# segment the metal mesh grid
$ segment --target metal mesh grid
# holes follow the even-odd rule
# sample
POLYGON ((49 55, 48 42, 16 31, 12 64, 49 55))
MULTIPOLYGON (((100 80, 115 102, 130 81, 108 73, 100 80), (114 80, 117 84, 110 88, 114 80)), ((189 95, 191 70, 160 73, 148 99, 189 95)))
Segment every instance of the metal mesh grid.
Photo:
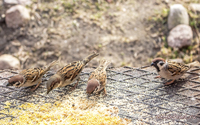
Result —
MULTIPOLYGON (((176 83, 169 86, 161 87, 157 87, 163 84, 163 80, 158 79, 154 79, 156 72, 152 67, 144 69, 138 68, 124 67, 122 68, 113 68, 107 69, 108 78, 106 87, 107 93, 107 97, 98 97, 98 101, 105 103, 109 105, 117 106, 119 109, 119 116, 127 118, 132 119, 133 124, 136 124, 139 120, 146 124, 200 124, 200 78, 199 76, 189 80, 180 80, 176 81, 176 83)), ((36 91, 32 93, 28 92, 29 89, 20 89, 12 87, 6 87, 3 83, 7 80, 3 80, 15 74, 9 72, 1 71, 0 92, 0 110, 2 110, 5 105, 4 102, 9 101, 18 105, 19 105, 25 102, 37 103, 46 102, 53 102, 64 99, 64 95, 68 94, 71 96, 80 96, 85 99, 88 95, 85 92, 87 80, 90 74, 95 68, 85 68, 81 74, 81 79, 78 86, 74 91, 70 91, 70 87, 66 87, 54 90, 47 95, 46 96, 46 91, 45 84, 48 79, 55 72, 48 72, 44 78, 42 83, 36 91)), ((0 114, 0 119, 8 117, 13 117, 6 114, 0 114)), ((183 77, 190 77, 188 75, 183 77)))

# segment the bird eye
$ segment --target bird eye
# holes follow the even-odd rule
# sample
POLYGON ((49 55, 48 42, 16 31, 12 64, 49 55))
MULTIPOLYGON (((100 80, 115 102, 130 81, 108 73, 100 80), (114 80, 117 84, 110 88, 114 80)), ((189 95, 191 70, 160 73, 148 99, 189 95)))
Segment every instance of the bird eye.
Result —
POLYGON ((164 62, 160 62, 160 65, 163 66, 164 62))

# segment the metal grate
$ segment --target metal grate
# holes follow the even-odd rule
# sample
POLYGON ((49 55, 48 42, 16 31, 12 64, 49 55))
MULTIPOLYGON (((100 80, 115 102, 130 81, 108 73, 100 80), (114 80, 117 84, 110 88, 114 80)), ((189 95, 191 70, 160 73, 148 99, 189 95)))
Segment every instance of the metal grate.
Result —
MULTIPOLYGON (((98 97, 98 101, 105 103, 109 105, 117 106, 119 109, 119 116, 131 119, 135 125, 139 120, 147 124, 200 124, 200 76, 196 77, 189 80, 180 80, 176 81, 176 83, 169 86, 159 86, 163 84, 163 80, 158 79, 154 79, 156 73, 154 69, 150 67, 145 69, 126 67, 121 68, 113 68, 107 69, 107 73, 108 77, 106 89, 107 91, 107 97, 98 97)), ((43 78, 43 82, 40 86, 35 92, 32 93, 26 92, 30 89, 20 89, 12 87, 5 87, 2 83, 6 81, 5 79, 13 75, 13 73, 1 71, 0 94, 0 110, 2 110, 5 105, 4 102, 9 101, 19 105, 25 102, 37 103, 44 102, 54 102, 58 100, 61 100, 64 95, 68 94, 71 96, 80 96, 84 98, 87 97, 85 91, 87 80, 93 68, 85 68, 81 74, 81 79, 79 84, 77 88, 73 91, 69 91, 71 87, 66 87, 54 90, 48 95, 46 95, 46 91, 45 84, 48 79, 54 72, 48 72, 45 78, 43 78)), ((8 117, 13 117, 6 114, 0 114, 0 119, 8 117)), ((192 75, 186 75, 184 77, 189 77, 192 75)))

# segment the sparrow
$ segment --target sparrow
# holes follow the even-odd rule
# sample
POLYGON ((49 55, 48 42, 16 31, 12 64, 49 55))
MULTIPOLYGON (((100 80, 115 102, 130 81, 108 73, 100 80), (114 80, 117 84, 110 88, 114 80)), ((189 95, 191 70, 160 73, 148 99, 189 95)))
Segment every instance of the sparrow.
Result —
POLYGON ((169 85, 173 83, 174 81, 178 79, 192 67, 197 66, 199 66, 199 62, 197 61, 193 62, 189 64, 184 64, 176 62, 168 61, 164 60, 166 59, 160 58, 155 58, 150 65, 155 67, 157 71, 160 76, 155 77, 155 78, 159 78, 161 77, 163 78, 173 80, 169 82, 167 82, 163 85, 169 85))
POLYGON ((98 53, 94 53, 90 55, 81 61, 76 61, 69 64, 60 69, 52 76, 50 78, 47 82, 46 85, 47 90, 47 94, 52 90, 59 87, 63 87, 68 85, 72 83, 76 80, 77 80, 77 82, 73 88, 74 90, 78 84, 78 83, 80 79, 80 74, 83 69, 87 63, 93 59, 95 57, 99 55, 98 53))
POLYGON ((91 74, 88 80, 87 88, 86 89, 86 93, 90 94, 94 94, 98 93, 102 90, 104 90, 104 95, 106 95, 106 88, 105 88, 107 81, 107 77, 106 70, 107 66, 111 63, 105 60, 101 60, 99 65, 91 74))
POLYGON ((50 68, 54 66, 57 62, 58 61, 53 61, 48 67, 44 69, 42 68, 36 68, 26 69, 22 70, 19 74, 14 76, 9 79, 7 85, 5 86, 13 86, 11 85, 18 87, 29 87, 35 85, 37 86, 30 91, 33 91, 38 88, 38 87, 42 81, 42 78, 45 73, 50 70, 50 68))

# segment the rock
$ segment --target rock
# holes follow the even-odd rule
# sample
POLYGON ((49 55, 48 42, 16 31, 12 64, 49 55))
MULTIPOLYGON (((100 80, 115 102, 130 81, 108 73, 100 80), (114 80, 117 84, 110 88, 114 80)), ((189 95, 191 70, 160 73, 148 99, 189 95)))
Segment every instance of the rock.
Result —
POLYGON ((168 17, 168 29, 170 30, 176 26, 180 24, 184 24, 188 25, 189 23, 189 18, 186 8, 184 7, 180 4, 176 4, 171 6, 170 7, 170 11, 168 17))
POLYGON ((168 40, 167 38, 168 44, 169 46, 175 48, 182 48, 182 47, 191 45, 192 41, 191 43, 193 37, 193 33, 191 27, 187 25, 181 24, 172 29, 169 33, 168 40))
POLYGON ((188 9, 194 12, 200 12, 200 4, 195 3, 191 3, 188 8, 190 8, 188 9))
POLYGON ((5 55, 1 55, 0 58, 0 70, 7 69, 20 69, 20 62, 17 58, 12 56, 13 55, 3 54, 5 55))
POLYGON ((30 20, 30 15, 29 10, 24 7, 25 6, 20 5, 16 5, 12 7, 6 11, 6 15, 5 19, 6 21, 7 27, 12 28, 16 28, 25 24, 30 20))
POLYGON ((7 43, 6 38, 2 36, 0 36, 1 37, 0 42, 0 51, 2 51, 5 47, 7 43))
POLYGON ((184 61, 182 59, 178 58, 176 59, 171 59, 169 60, 175 62, 180 63, 184 63, 184 61))
POLYGON ((7 6, 10 5, 19 5, 17 4, 25 5, 29 5, 33 2, 30 0, 3 0, 3 4, 7 6))

